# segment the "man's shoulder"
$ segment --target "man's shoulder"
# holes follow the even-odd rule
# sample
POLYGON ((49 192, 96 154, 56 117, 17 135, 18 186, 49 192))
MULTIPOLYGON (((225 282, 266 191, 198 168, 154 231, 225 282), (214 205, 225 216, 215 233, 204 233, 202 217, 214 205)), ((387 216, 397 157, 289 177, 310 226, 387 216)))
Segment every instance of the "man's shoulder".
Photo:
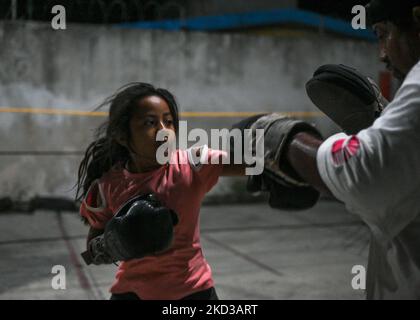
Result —
POLYGON ((419 73, 420 71, 420 59, 414 67, 413 67, 412 71, 415 72, 419 73))
POLYGON ((420 74, 420 61, 416 64, 414 65, 407 75, 401 87, 402 88, 408 85, 415 84, 419 86, 420 88, 420 80, 419 82, 420 74))
MULTIPOLYGON (((382 114, 383 116, 387 115, 391 115, 390 119, 395 118, 391 116, 396 116, 400 117, 402 113, 403 115, 411 114, 410 119, 405 120, 410 120, 420 118, 420 114, 418 108, 419 103, 420 105, 420 62, 418 62, 411 70, 406 77, 400 88, 398 90, 392 102, 387 106, 382 114)), ((381 123, 386 117, 380 116, 378 123, 381 123)), ((401 119, 398 120, 401 122, 401 119)))

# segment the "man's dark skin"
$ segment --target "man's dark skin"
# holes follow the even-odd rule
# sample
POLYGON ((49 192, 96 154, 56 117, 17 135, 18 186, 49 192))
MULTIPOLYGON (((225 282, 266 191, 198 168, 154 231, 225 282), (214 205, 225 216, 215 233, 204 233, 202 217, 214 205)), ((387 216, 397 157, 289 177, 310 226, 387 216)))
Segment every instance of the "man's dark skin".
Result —
MULTIPOLYGON (((373 25, 373 29, 379 40, 379 57, 382 62, 386 64, 388 70, 390 70, 397 79, 403 80, 411 69, 420 59, 420 8, 418 7, 412 11, 415 23, 410 30, 402 30, 392 22, 386 21, 380 22, 373 25)), ((302 178, 323 194, 333 195, 321 178, 318 169, 316 159, 317 152, 323 141, 305 132, 301 132, 294 136, 287 150, 287 158, 289 162, 302 178)))

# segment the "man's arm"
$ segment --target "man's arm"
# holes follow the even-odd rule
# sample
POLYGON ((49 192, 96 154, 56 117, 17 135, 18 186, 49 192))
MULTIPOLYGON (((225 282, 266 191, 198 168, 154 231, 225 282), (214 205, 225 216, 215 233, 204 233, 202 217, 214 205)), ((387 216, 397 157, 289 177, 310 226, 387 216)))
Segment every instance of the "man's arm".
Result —
MULTIPOLYGON (((319 146, 323 143, 323 141, 311 134, 306 132, 301 132, 294 136, 286 152, 287 160, 293 168, 300 176, 304 180, 322 193, 328 195, 333 195, 323 181, 318 170, 316 157, 319 146)), ((245 176, 246 165, 242 164, 225 164, 223 167, 222 176, 245 176)))
POLYGON ((326 186, 321 177, 318 170, 316 157, 318 149, 323 142, 323 141, 311 134, 306 132, 300 132, 293 137, 286 152, 286 157, 292 167, 300 176, 304 180, 320 192, 327 195, 333 195, 327 186, 326 186))

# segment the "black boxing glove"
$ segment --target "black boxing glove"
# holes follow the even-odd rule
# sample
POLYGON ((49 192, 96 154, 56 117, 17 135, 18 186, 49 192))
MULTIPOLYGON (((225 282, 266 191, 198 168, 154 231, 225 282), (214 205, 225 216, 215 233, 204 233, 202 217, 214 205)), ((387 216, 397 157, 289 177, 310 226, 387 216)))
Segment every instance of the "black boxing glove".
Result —
MULTIPOLYGON (((316 204, 319 198, 319 192, 300 178, 300 177, 289 164, 285 156, 285 152, 287 146, 294 134, 304 131, 309 132, 321 138, 321 136, 317 129, 308 123, 278 114, 273 113, 253 116, 233 125, 233 129, 240 129, 244 136, 246 131, 252 135, 252 149, 256 148, 255 130, 261 129, 264 130, 264 155, 263 153, 264 168, 263 173, 259 175, 250 175, 247 184, 247 190, 251 192, 268 191, 270 195, 269 201, 269 205, 274 208, 288 210, 300 210, 310 208, 316 204)), ((231 139, 231 156, 235 147, 231 139)), ((247 146, 244 144, 243 153, 247 146)))
POLYGON ((174 231, 174 227, 178 222, 178 215, 172 210, 163 206, 157 198, 151 194, 148 195, 138 196, 130 200, 120 208, 115 216, 106 225, 104 234, 91 240, 88 247, 88 251, 82 254, 87 264, 94 263, 94 264, 107 263, 143 258, 143 257, 160 253, 168 249, 172 243, 174 231))

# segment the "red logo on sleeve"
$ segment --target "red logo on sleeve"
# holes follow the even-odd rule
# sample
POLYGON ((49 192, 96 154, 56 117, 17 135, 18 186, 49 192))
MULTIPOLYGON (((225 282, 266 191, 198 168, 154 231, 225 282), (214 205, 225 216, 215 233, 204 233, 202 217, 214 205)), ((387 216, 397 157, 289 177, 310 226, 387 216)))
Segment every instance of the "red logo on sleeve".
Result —
POLYGON ((341 139, 336 141, 333 145, 331 151, 333 160, 335 165, 341 165, 347 162, 350 158, 356 154, 360 147, 360 143, 359 139, 355 136, 352 136, 348 139, 341 139))

